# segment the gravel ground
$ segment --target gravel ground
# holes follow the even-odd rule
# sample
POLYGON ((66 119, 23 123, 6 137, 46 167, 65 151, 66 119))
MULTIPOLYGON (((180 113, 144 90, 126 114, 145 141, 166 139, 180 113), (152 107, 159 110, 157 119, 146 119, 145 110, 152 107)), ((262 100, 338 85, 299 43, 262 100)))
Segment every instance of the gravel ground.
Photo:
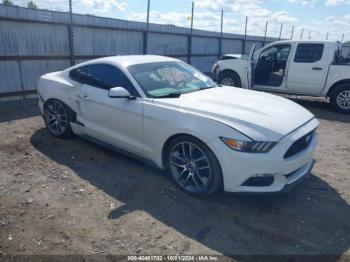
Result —
POLYGON ((334 113, 323 101, 296 100, 314 113, 321 122, 319 129, 319 143, 315 157, 317 161, 311 177, 299 185, 289 194, 264 196, 240 196, 220 192, 210 197, 199 199, 187 195, 179 190, 163 172, 138 161, 93 144, 77 137, 68 140, 56 139, 47 132, 35 105, 0 106, 0 254, 4 255, 121 254, 207 254, 226 254, 238 259, 243 255, 335 255, 338 259, 350 254, 350 116, 334 113))

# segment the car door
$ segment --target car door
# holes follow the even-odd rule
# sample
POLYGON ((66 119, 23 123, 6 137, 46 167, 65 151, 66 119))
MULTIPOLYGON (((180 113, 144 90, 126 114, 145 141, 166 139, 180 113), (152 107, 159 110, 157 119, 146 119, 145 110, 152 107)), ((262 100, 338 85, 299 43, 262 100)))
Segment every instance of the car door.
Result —
POLYGON ((290 56, 291 51, 292 47, 291 44, 281 43, 282 44, 277 44, 267 47, 261 51, 255 63, 254 74, 254 89, 261 90, 267 90, 281 92, 285 92, 286 88, 286 81, 288 72, 290 56))
POLYGON ((258 43, 254 43, 250 50, 248 58, 248 60, 250 64, 248 67, 248 88, 252 88, 254 86, 255 82, 255 76, 254 72, 255 70, 255 66, 254 55, 256 50, 257 44, 258 43))
POLYGON ((287 82, 287 91, 291 93, 310 94, 316 94, 320 93, 324 86, 326 80, 328 68, 327 63, 328 56, 327 52, 328 50, 323 43, 298 43, 295 53, 294 58, 291 62, 287 82))
POLYGON ((142 100, 126 75, 119 69, 113 65, 105 64, 93 64, 77 69, 84 75, 82 84, 76 95, 78 98, 81 112, 78 120, 84 125, 89 136, 118 147, 132 152, 138 154, 142 151, 143 147, 142 138, 142 100), (117 98, 110 98, 108 95, 109 89, 113 87, 122 87, 128 90, 137 99, 117 98))

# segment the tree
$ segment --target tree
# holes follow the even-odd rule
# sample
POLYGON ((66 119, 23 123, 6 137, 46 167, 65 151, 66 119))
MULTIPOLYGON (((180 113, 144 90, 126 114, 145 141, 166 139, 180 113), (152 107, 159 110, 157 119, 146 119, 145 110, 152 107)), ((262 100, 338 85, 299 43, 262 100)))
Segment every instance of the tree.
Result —
POLYGON ((12 6, 14 6, 14 3, 10 0, 3 0, 3 5, 12 6))
POLYGON ((35 2, 33 1, 29 1, 27 4, 27 8, 37 9, 38 8, 35 2))

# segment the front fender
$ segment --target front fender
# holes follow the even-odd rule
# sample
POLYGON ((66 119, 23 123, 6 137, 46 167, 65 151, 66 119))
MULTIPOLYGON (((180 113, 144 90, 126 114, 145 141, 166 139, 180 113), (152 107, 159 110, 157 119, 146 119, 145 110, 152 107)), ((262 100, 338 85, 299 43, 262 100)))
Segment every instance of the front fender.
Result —
POLYGON ((247 137, 238 131, 216 120, 200 115, 185 111, 180 109, 168 108, 163 105, 156 105, 151 102, 147 103, 144 103, 143 114, 144 112, 143 123, 143 139, 148 148, 147 149, 147 155, 151 156, 151 160, 157 164, 161 168, 163 168, 162 157, 163 147, 168 139, 173 136, 179 134, 187 134, 195 137, 207 144, 216 139, 222 136, 240 140, 249 140, 247 137))
POLYGON ((227 59, 229 60, 224 60, 220 61, 217 63, 218 69, 218 74, 219 74, 227 70, 233 71, 238 74, 239 78, 240 76, 242 88, 249 88, 249 84, 248 82, 247 75, 249 75, 250 69, 249 65, 248 60, 240 59, 227 59))

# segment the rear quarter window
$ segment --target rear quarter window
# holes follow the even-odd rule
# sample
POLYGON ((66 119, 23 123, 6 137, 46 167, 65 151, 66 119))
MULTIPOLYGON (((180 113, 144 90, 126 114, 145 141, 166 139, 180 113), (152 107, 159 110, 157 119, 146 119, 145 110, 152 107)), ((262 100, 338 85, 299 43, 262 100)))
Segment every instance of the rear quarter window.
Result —
POLYGON ((323 44, 299 44, 297 48, 294 60, 295 63, 313 63, 318 61, 321 60, 323 54, 324 46, 323 44))

